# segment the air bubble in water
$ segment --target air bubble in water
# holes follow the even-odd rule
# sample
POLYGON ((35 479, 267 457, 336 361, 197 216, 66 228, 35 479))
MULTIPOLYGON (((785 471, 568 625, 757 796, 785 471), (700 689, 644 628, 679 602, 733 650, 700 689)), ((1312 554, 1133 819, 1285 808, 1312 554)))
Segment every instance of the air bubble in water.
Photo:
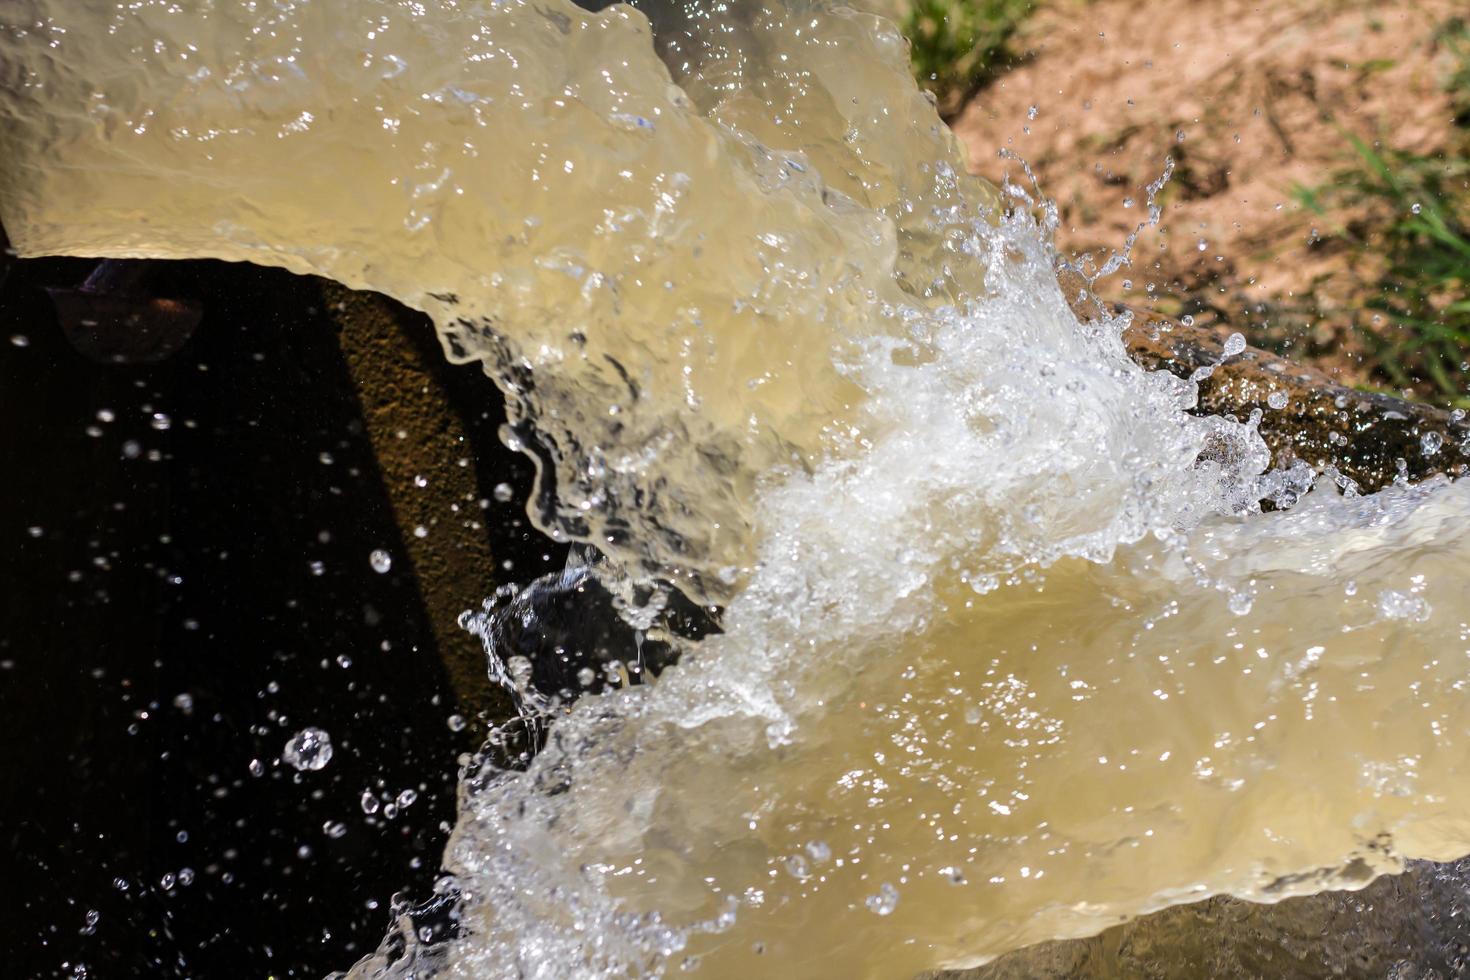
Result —
POLYGON ((955 866, 946 866, 938 869, 939 874, 945 878, 953 885, 962 885, 967 883, 967 879, 962 870, 955 866))
POLYGON ((384 574, 390 571, 392 566, 392 557, 386 550, 380 549, 374 549, 369 556, 370 565, 375 572, 379 574, 384 574))
POLYGON ((294 734, 286 744, 282 759, 299 771, 315 771, 323 769, 331 760, 333 752, 329 734, 320 728, 307 727, 294 734))
POLYGON ((897 889, 891 883, 882 883, 877 894, 869 896, 865 901, 866 908, 878 915, 883 916, 890 915, 896 908, 899 896, 897 889))
POLYGON ((1431 608, 1424 599, 1407 592, 1392 590, 1384 590, 1379 593, 1377 604, 1380 615, 1385 619, 1422 623, 1430 618, 1431 608))

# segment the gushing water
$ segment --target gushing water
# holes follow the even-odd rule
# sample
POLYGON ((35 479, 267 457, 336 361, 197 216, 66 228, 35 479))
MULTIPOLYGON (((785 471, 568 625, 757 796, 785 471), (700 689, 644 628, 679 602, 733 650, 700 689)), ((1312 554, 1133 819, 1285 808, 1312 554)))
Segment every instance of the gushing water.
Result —
MULTIPOLYGON (((1364 880, 1413 856, 1447 859, 1470 849, 1467 575, 1470 492, 1443 482, 1345 498, 1327 480, 1286 511, 1261 514, 1261 499, 1293 500, 1306 488, 1300 473, 1275 473, 1251 424, 1193 415, 1195 383, 1141 370, 1124 355, 1118 318, 1079 322, 1059 288, 1044 217, 967 174, 955 142, 908 78, 904 41, 883 18, 819 1, 643 3, 588 13, 563 1, 172 4, 150 0, 108 7, 16 0, 0 9, 2 217, 22 253, 214 257, 274 264, 389 293, 433 316, 451 359, 481 361, 507 396, 507 442, 538 460, 540 492, 531 514, 549 534, 594 545, 607 564, 568 572, 562 590, 593 581, 640 631, 654 626, 671 589, 723 608, 719 632, 696 642, 663 635, 672 662, 653 684, 604 684, 580 662, 508 657, 495 675, 552 726, 524 772, 477 764, 463 775, 461 814, 444 862, 460 928, 453 939, 427 948, 408 930, 354 970, 357 976, 538 977, 657 975, 683 966, 713 976, 906 977, 929 967, 975 963, 1039 939, 1088 934, 1129 915, 1221 892, 1266 899, 1364 880), (537 668, 567 675, 539 688, 537 668)), ((534 609, 537 596, 506 596, 468 624, 496 644, 504 608, 534 609)))

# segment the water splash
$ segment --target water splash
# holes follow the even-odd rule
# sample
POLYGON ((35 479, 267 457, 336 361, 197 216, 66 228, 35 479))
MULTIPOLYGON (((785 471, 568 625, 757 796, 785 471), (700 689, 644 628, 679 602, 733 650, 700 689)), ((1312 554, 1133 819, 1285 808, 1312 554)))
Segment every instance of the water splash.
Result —
MULTIPOLYGON (((3 220, 22 253, 243 258, 382 290, 434 316, 450 358, 481 361, 508 398, 507 442, 539 462, 534 517, 549 534, 591 543, 609 562, 595 577, 641 630, 656 623, 667 586, 724 606, 720 633, 677 645, 683 657, 652 685, 617 684, 571 703, 565 676, 538 687, 537 664, 562 665, 580 690, 583 659, 491 659, 540 725, 513 768, 496 745, 463 774, 462 807, 433 914, 401 909, 394 935, 356 976, 559 977, 660 974, 684 965, 709 975, 904 976, 935 965, 976 963, 1031 941, 1095 932, 1118 918, 1215 893, 1274 898, 1393 870, 1405 854, 1445 859, 1467 849, 1463 668, 1470 628, 1456 618, 1467 569, 1470 492, 1440 483, 1348 498, 1298 472, 1273 473, 1253 423, 1192 416, 1196 384, 1134 366, 1113 317, 1077 321, 1043 223, 967 174, 955 142, 908 78, 903 39, 882 18, 825 3, 650 3, 589 13, 562 2, 217 5, 193 10, 150 1, 88 11, 22 0, 0 10, 3 220)), ((469 625, 505 654, 507 616, 593 580, 575 568, 539 593, 504 595, 469 625)))

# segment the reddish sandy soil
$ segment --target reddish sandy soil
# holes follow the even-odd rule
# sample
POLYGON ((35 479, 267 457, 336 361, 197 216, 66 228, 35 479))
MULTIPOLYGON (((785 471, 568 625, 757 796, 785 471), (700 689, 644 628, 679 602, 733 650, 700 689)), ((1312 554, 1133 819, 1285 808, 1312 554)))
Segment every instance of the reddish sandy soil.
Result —
POLYGON ((1057 0, 1034 15, 1021 42, 1030 56, 971 100, 952 122, 977 173, 1022 179, 1018 166, 997 156, 1005 148, 1030 162, 1044 192, 1060 206, 1059 244, 1068 251, 1104 253, 1119 246, 1145 213, 1144 186, 1161 174, 1167 154, 1177 163, 1160 227, 1144 233, 1133 253, 1134 265, 1102 286, 1104 296, 1151 303, 1164 312, 1198 312, 1202 321, 1255 322, 1256 337, 1318 361, 1350 383, 1365 380, 1345 327, 1314 315, 1318 303, 1352 290, 1343 248, 1333 242, 1327 223, 1293 201, 1293 185, 1320 185, 1353 159, 1346 133, 1425 153, 1444 147, 1455 125, 1443 82, 1453 66, 1433 35, 1449 17, 1470 13, 1463 3, 1428 0, 1369 3, 1358 0, 1281 0, 1270 4, 1237 0, 1057 0), (1304 327, 1260 326, 1295 305, 1304 327))

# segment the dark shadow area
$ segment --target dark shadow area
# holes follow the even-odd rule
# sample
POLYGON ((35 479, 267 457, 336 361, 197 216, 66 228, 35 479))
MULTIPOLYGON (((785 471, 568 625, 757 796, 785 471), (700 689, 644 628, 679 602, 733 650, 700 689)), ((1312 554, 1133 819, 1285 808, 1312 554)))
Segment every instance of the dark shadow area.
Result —
MULTIPOLYGON (((449 685, 331 321, 319 311, 318 282, 272 270, 213 262, 172 263, 155 289, 203 305, 200 327, 176 354, 152 366, 98 365, 67 345, 43 287, 76 286, 94 265, 86 260, 0 260, 0 791, 0 941, 6 977, 319 977, 375 947, 388 926, 392 895, 427 896, 454 813, 457 758, 477 745, 449 685), (298 772, 280 759, 290 736, 311 725, 329 733, 334 752, 322 770, 298 772), (385 573, 369 561, 375 548, 399 556, 385 573)), ((480 399, 471 447, 484 481, 511 482, 523 502, 530 470, 492 440, 500 405, 479 369, 445 367, 467 400, 480 399)), ((498 558, 521 542, 514 575, 529 579, 563 559, 530 531, 501 529, 520 505, 498 501, 483 517, 498 558)), ((464 606, 474 605, 496 582, 465 582, 464 606)))

